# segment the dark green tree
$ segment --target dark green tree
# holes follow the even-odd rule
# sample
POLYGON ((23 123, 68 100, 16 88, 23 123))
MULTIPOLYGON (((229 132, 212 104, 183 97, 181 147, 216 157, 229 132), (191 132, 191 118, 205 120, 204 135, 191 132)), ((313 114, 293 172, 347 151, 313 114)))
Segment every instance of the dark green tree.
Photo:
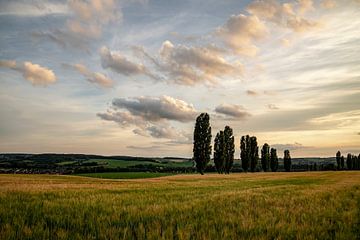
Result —
POLYGON ((221 131, 216 135, 214 142, 214 162, 216 169, 219 172, 217 173, 222 173, 224 172, 225 156, 225 146, 224 148, 225 142, 224 133, 225 132, 221 131))
POLYGON ((240 152, 241 164, 243 169, 246 173, 248 171, 250 158, 249 157, 249 145, 250 139, 249 135, 246 135, 241 137, 240 147, 241 153, 240 152))
POLYGON ((353 157, 353 168, 354 170, 358 170, 360 166, 359 164, 359 160, 357 156, 355 154, 353 157))
POLYGON ((277 152, 275 148, 271 148, 270 155, 270 167, 272 172, 276 172, 278 168, 278 161, 277 152))
POLYGON ((291 170, 291 159, 290 152, 289 150, 285 150, 284 153, 284 165, 285 171, 290 172, 291 170))
POLYGON ((270 160, 270 146, 266 143, 265 143, 262 148, 261 151, 261 163, 263 171, 266 172, 269 170, 270 160))
POLYGON ((341 153, 339 150, 336 154, 337 169, 340 170, 341 166, 341 153))
POLYGON ((257 138, 255 136, 251 136, 253 137, 250 137, 250 156, 250 166, 251 172, 255 172, 257 165, 259 159, 258 152, 257 138))
POLYGON ((212 137, 211 133, 210 118, 208 114, 206 113, 201 113, 197 118, 196 120, 194 132, 193 154, 193 158, 196 163, 196 165, 197 171, 203 175, 205 169, 210 160, 211 150, 212 150, 211 143, 211 137, 212 137))
POLYGON ((345 165, 345 163, 344 156, 341 156, 341 169, 344 169, 345 165))
POLYGON ((253 173, 256 169, 257 163, 259 158, 258 153, 258 151, 257 140, 255 136, 250 137, 249 135, 245 135, 247 136, 242 136, 240 146, 241 151, 240 156, 242 164, 242 168, 246 173, 249 167, 250 167, 250 169, 253 173))
POLYGON ((225 148, 225 173, 229 174, 231 169, 233 165, 234 159, 235 145, 234 141, 233 130, 228 126, 226 126, 224 130, 225 148))
POLYGON ((348 153, 346 161, 347 169, 350 170, 352 169, 352 155, 349 153, 348 153))

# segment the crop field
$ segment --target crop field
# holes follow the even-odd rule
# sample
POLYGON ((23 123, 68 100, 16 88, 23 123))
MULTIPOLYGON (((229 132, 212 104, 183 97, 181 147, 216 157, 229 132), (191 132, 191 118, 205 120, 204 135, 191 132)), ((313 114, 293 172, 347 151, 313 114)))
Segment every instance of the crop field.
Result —
POLYGON ((0 239, 221 239, 360 239, 360 172, 350 171, 339 172, 265 173, 245 173, 225 175, 207 174, 203 176, 193 174, 169 176, 145 179, 124 179, 120 180, 58 175, 0 175, 0 239))

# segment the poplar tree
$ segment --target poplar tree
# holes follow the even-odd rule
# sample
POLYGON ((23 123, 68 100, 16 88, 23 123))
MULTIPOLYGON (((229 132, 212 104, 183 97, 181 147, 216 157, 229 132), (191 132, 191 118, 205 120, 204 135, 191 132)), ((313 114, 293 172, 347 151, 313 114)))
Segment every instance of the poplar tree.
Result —
POLYGON ((232 129, 228 126, 226 126, 224 130, 225 131, 221 131, 216 135, 214 143, 214 160, 215 166, 219 174, 220 173, 225 173, 229 174, 231 169, 233 165, 235 148, 234 143, 234 138, 232 129))
POLYGON ((347 169, 350 170, 352 169, 352 155, 349 153, 348 153, 346 161, 347 169))
POLYGON ((291 170, 291 159, 290 152, 289 150, 285 150, 284 153, 284 165, 285 171, 290 172, 291 170))
POLYGON ((341 166, 341 153, 339 150, 336 154, 337 169, 340 170, 341 166))
POLYGON ((223 173, 224 169, 224 162, 225 148, 224 149, 225 142, 224 133, 225 132, 221 131, 216 135, 214 142, 214 161, 215 167, 218 173, 223 173))
POLYGON ((249 149, 248 145, 250 136, 248 135, 241 137, 240 148, 240 154, 241 164, 244 171, 247 172, 249 167, 249 149))
POLYGON ((270 158, 270 148, 268 144, 266 143, 265 143, 262 148, 261 151, 261 163, 263 171, 266 172, 269 170, 270 158))
POLYGON ((341 169, 344 169, 345 163, 344 156, 341 156, 341 169))
POLYGON ((225 147, 224 145, 225 151, 225 173, 229 174, 231 169, 233 165, 234 159, 235 145, 234 141, 233 130, 228 126, 226 126, 224 130, 224 137, 225 147))
POLYGON ((258 151, 257 140, 255 136, 250 137, 249 135, 245 135, 247 136, 242 136, 240 146, 241 151, 240 156, 242 164, 242 168, 246 173, 249 167, 250 167, 250 169, 253 173, 255 171, 259 157, 258 155, 258 151))
POLYGON ((271 148, 270 155, 270 164, 271 170, 272 172, 276 172, 278 168, 278 161, 277 152, 275 148, 271 148))
POLYGON ((212 137, 211 133, 210 118, 208 114, 206 113, 201 113, 197 118, 196 120, 194 132, 193 154, 193 158, 196 163, 196 167, 198 172, 203 175, 207 164, 209 163, 212 148, 211 143, 211 137, 212 137))
POLYGON ((253 137, 250 137, 250 168, 252 172, 255 172, 259 157, 258 155, 258 151, 257 138, 255 136, 251 136, 253 137))

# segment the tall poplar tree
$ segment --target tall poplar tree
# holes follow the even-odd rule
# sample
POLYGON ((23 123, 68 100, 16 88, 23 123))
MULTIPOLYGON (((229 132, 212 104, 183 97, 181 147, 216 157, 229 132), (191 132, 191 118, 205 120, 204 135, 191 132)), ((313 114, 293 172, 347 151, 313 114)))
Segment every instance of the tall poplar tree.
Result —
POLYGON ((240 148, 240 154, 241 164, 244 171, 247 172, 249 167, 249 149, 248 145, 250 136, 248 135, 241 137, 240 148))
POLYGON ((197 118, 196 120, 194 132, 193 154, 193 158, 196 163, 196 165, 197 171, 203 175, 205 169, 210 160, 211 150, 212 150, 211 143, 211 133, 210 118, 208 114, 206 113, 201 113, 197 118))
POLYGON ((233 130, 228 126, 226 126, 224 130, 224 137, 225 147, 224 145, 225 151, 225 164, 224 162, 225 169, 225 173, 229 174, 231 169, 233 165, 234 159, 235 145, 234 141, 233 130))
POLYGON ((271 148, 270 155, 270 167, 272 172, 276 172, 278 168, 278 161, 277 150, 275 148, 271 148))
POLYGON ((257 138, 255 136, 251 136, 253 137, 250 137, 250 166, 251 172, 255 172, 257 164, 259 159, 258 152, 257 138))
POLYGON ((224 149, 225 142, 224 133, 225 132, 221 131, 216 135, 214 142, 214 162, 216 169, 218 173, 222 173, 224 172, 225 154, 225 147, 224 149))
POLYGON ((266 172, 269 170, 270 158, 270 146, 266 143, 265 143, 262 148, 261 151, 261 163, 263 171, 266 172))
POLYGON ((341 153, 339 150, 336 154, 337 169, 340 170, 341 166, 341 153))
POLYGON ((289 150, 285 150, 284 153, 284 165, 285 171, 290 172, 291 170, 291 159, 290 152, 289 150))

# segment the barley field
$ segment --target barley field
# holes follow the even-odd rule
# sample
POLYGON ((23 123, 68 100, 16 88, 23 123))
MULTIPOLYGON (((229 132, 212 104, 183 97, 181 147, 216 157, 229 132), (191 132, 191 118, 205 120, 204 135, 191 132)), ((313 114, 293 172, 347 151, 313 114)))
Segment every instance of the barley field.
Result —
POLYGON ((360 172, 348 171, 344 172, 267 173, 246 173, 225 175, 207 174, 203 176, 194 174, 169 176, 147 179, 101 179, 77 176, 45 175, 0 175, 0 239, 7 239, 348 239, 360 239, 360 172))

